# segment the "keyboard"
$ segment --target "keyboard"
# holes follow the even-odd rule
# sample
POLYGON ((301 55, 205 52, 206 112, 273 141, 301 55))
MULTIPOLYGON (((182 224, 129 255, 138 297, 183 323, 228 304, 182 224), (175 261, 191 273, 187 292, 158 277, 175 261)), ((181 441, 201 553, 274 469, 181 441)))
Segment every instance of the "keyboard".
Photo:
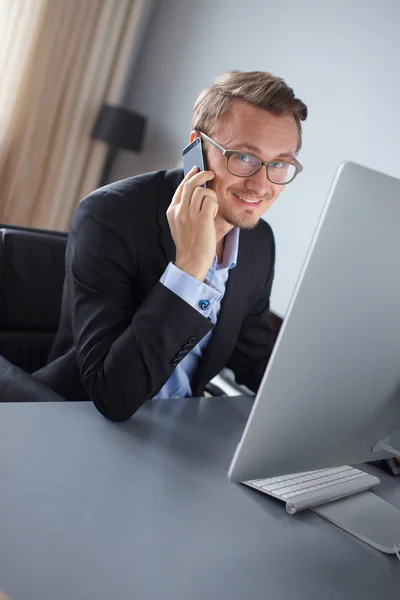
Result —
POLYGON ((368 490, 380 483, 378 478, 353 467, 347 466, 332 468, 264 479, 260 479, 242 482, 247 485, 287 503, 285 508, 289 514, 293 514, 301 510, 322 504, 368 490))

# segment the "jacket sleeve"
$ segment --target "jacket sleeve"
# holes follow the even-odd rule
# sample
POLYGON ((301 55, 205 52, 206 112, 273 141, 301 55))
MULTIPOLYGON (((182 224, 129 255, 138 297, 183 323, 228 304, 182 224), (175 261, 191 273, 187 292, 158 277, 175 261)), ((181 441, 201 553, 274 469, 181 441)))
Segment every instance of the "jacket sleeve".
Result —
POLYGON ((82 383, 99 411, 107 418, 118 421, 128 420, 146 400, 154 396, 169 378, 176 366, 177 352, 187 352, 201 340, 212 328, 212 323, 182 299, 158 281, 145 299, 140 303, 138 296, 139 267, 134 252, 134 244, 127 242, 127 225, 116 221, 115 211, 110 210, 110 203, 119 199, 108 198, 106 192, 98 193, 94 200, 84 201, 75 213, 68 242, 66 266, 66 280, 76 355, 82 383))
POLYGON ((244 318, 234 350, 226 366, 234 372, 237 383, 245 385, 254 392, 257 392, 266 368, 274 346, 275 335, 270 320, 270 296, 274 275, 275 253, 275 244, 272 229, 270 250, 271 262, 263 287, 254 304, 244 318))

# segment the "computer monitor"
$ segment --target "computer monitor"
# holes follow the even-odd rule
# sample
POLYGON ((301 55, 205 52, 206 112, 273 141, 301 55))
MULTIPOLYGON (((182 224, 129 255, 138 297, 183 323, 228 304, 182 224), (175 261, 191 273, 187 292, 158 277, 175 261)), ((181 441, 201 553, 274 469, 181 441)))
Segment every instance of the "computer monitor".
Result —
POLYGON ((279 335, 244 431, 229 468, 229 478, 236 482, 376 460, 391 456, 390 451, 373 451, 381 440, 395 449, 400 449, 400 180, 347 161, 339 167, 292 297, 279 335))

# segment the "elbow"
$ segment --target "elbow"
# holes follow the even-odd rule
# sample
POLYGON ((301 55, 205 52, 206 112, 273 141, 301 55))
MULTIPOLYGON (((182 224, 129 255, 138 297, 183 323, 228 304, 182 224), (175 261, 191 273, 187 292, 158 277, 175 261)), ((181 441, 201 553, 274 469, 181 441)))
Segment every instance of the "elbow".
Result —
POLYGON ((127 407, 123 407, 118 405, 110 405, 109 403, 105 402, 100 399, 95 397, 93 398, 93 402, 98 411, 106 418, 111 421, 116 422, 125 422, 129 420, 133 415, 136 411, 131 409, 127 407))
POLYGON ((146 397, 139 394, 132 389, 128 390, 119 385, 104 381, 98 374, 89 381, 84 383, 90 397, 98 411, 107 419, 116 422, 125 422, 129 420, 146 401, 146 397))

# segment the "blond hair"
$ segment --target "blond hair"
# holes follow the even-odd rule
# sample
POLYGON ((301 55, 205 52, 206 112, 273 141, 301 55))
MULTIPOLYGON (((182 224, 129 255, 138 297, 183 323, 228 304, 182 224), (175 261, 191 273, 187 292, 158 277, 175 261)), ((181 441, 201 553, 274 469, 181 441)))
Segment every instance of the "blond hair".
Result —
POLYGON ((278 115, 292 114, 299 130, 299 139, 297 151, 301 148, 302 138, 302 131, 301 122, 307 118, 307 107, 300 99, 296 98, 293 89, 288 86, 283 79, 274 76, 268 72, 258 71, 245 72, 237 70, 233 70, 224 74, 213 81, 210 86, 202 91, 194 104, 192 124, 192 129, 211 135, 215 129, 220 118, 230 107, 233 100, 238 99, 245 101, 255 106, 278 115))

